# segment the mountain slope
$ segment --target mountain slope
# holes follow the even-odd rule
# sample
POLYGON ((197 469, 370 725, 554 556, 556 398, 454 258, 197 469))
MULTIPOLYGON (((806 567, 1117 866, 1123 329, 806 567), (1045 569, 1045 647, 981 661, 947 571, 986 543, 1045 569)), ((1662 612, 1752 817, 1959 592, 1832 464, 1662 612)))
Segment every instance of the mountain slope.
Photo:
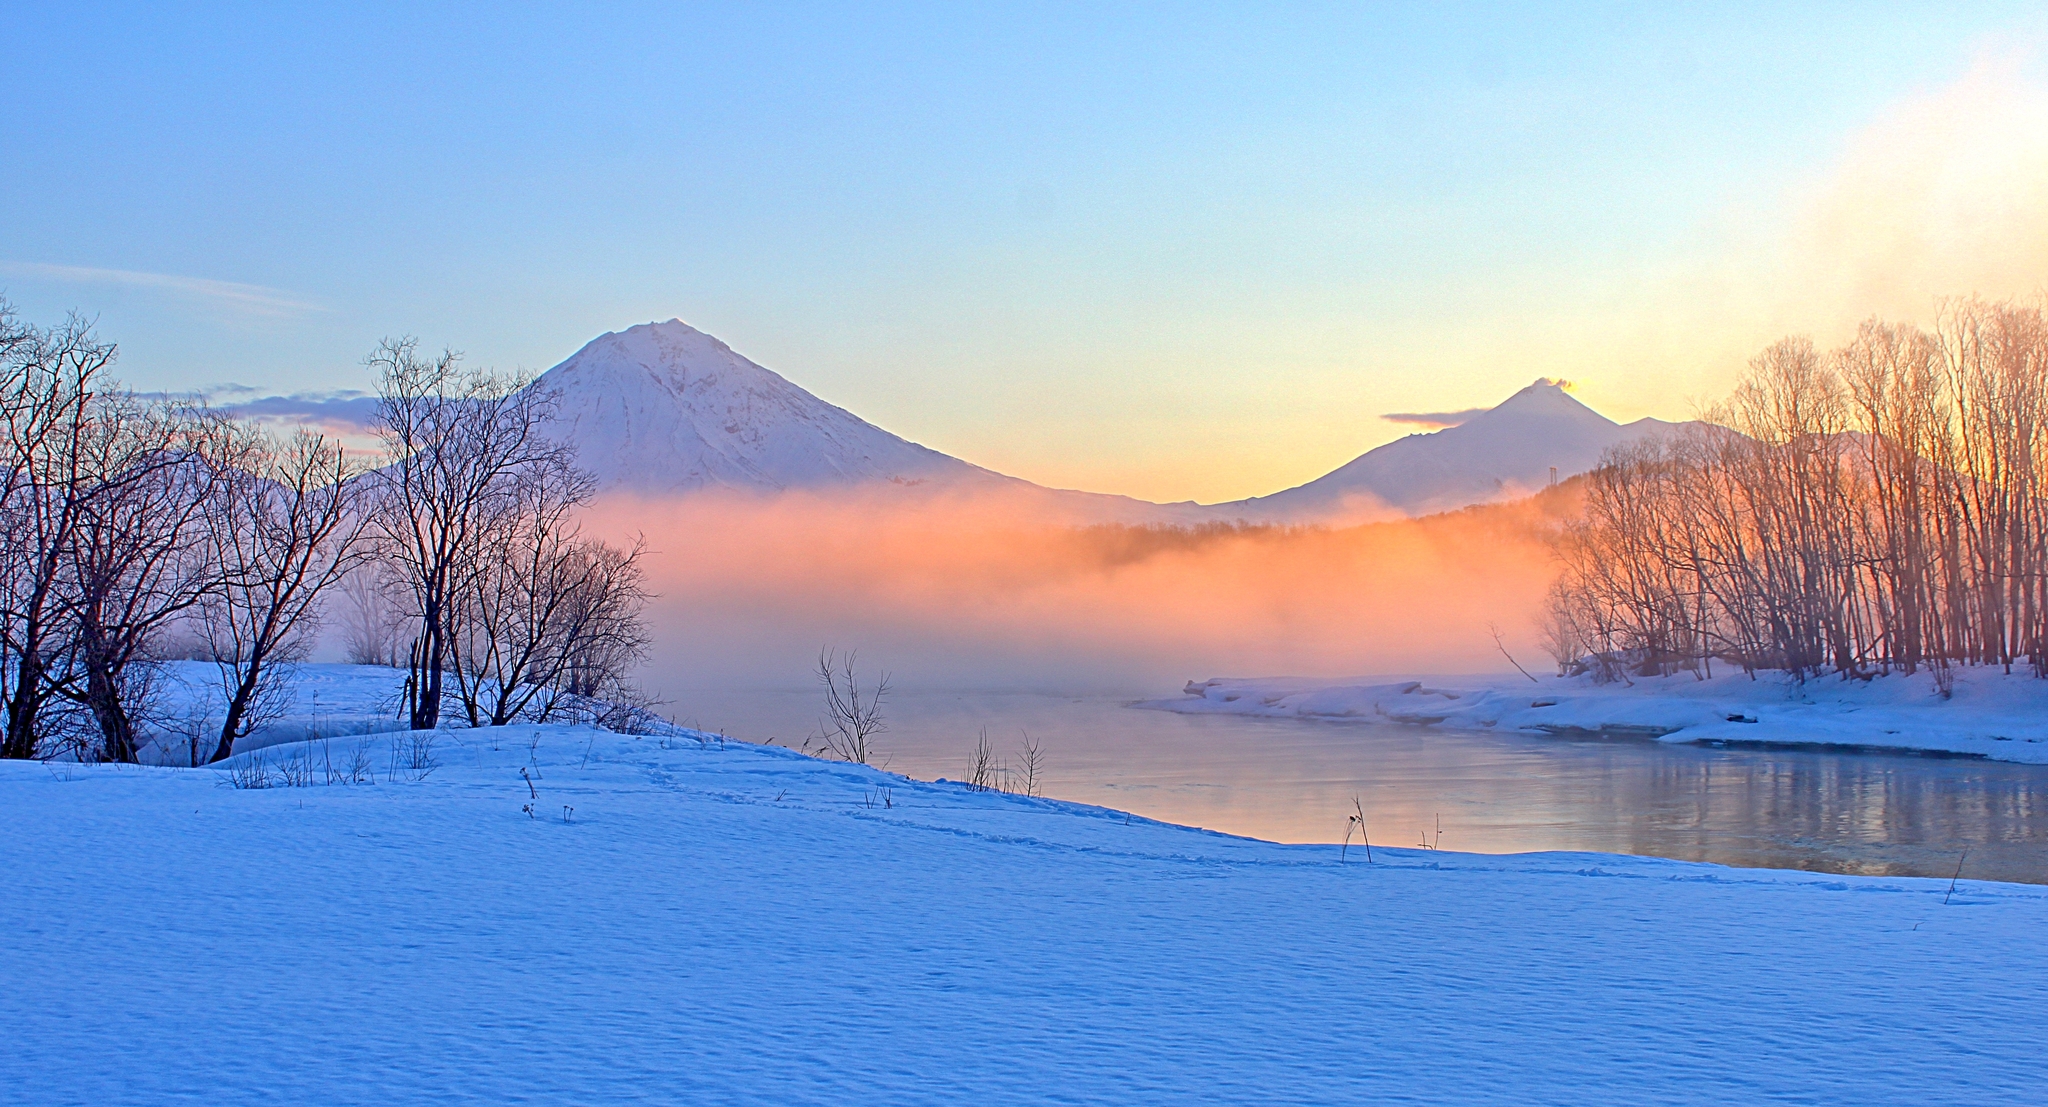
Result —
POLYGON ((878 481, 906 484, 1010 479, 898 437, 824 401, 677 319, 602 334, 540 378, 539 386, 560 392, 559 434, 577 444, 581 464, 597 473, 604 487, 665 495, 714 487, 736 487, 768 491, 878 481))
POLYGON ((1678 425, 1647 418, 1625 425, 1610 420, 1569 395, 1556 383, 1540 379, 1495 407, 1459 425, 1431 433, 1415 434, 1375 448, 1317 480, 1273 494, 1213 506, 1219 516, 1274 522, 1343 521, 1424 514, 1529 494, 1547 485, 1553 466, 1559 479, 1592 469, 1607 448, 1643 435, 1665 433, 1678 425))
POLYGON ((714 489, 770 493, 802 489, 890 486, 922 493, 1001 496, 1010 504, 1081 522, 1195 522, 1208 517, 1192 504, 1161 505, 1122 496, 1052 489, 988 470, 899 437, 837 407, 739 354, 719 340, 675 319, 603 334, 546 373, 534 385, 559 393, 555 434, 577 446, 579 463, 597 474, 601 489, 657 497, 714 489))

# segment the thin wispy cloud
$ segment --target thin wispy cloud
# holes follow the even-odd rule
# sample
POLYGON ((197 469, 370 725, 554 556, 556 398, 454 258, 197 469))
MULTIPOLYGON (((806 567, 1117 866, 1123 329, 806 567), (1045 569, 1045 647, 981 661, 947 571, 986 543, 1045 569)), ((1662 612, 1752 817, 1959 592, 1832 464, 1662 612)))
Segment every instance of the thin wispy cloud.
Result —
POLYGON ((336 438, 352 451, 373 452, 376 448, 375 422, 378 400, 375 394, 353 389, 275 394, 240 383, 220 383, 185 392, 148 392, 141 395, 158 399, 202 402, 212 410, 238 420, 263 425, 284 432, 303 427, 336 438))
POLYGON ((367 434, 374 420, 378 401, 374 395, 351 391, 262 396, 245 400, 213 403, 217 409, 237 418, 274 423, 292 423, 323 427, 340 433, 367 434))
POLYGON ((0 275, 71 283, 108 284, 164 291, 199 298, 215 305, 246 315, 274 318, 292 317, 329 310, 323 306, 270 287, 188 276, 91 267, 28 262, 0 261, 0 275))
POLYGON ((1472 408, 1458 411, 1442 412, 1399 412, 1382 414, 1380 418, 1390 422, 1426 426, 1434 428, 1445 428, 1459 425, 1489 409, 1483 408, 1472 408))

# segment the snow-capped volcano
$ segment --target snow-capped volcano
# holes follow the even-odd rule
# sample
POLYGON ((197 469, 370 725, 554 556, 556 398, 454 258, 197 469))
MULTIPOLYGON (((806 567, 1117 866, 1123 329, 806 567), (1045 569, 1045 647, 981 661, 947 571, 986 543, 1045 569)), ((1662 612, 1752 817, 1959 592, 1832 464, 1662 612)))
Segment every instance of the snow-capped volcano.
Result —
POLYGON ((579 464, 597 474, 601 488, 658 497, 718 488, 763 493, 853 485, 887 486, 928 493, 1002 494, 1009 502, 1080 522, 1196 522, 1210 517, 1193 504, 1161 505, 1122 496, 1051 489, 986 469, 901 438, 819 398, 678 319, 603 334, 543 375, 535 385, 559 394, 554 433, 577 446, 579 464))
POLYGON ((719 340, 675 319, 600 335, 540 378, 538 386, 559 392, 558 433, 577 445, 580 464, 598 474, 602 486, 653 495, 726 487, 771 491, 835 484, 883 481, 907 484, 1008 479, 896 436, 822 400, 736 352, 719 340))
POLYGON ((1411 435, 1375 448, 1315 481, 1269 495, 1214 506, 1220 515, 1275 522, 1339 521, 1403 515, 1414 516, 1526 495, 1545 487, 1553 473, 1561 479, 1594 469, 1605 449, 1640 436, 1667 432, 1676 425, 1649 417, 1624 425, 1609 419, 1569 395, 1557 381, 1537 380, 1497 406, 1445 430, 1411 435))

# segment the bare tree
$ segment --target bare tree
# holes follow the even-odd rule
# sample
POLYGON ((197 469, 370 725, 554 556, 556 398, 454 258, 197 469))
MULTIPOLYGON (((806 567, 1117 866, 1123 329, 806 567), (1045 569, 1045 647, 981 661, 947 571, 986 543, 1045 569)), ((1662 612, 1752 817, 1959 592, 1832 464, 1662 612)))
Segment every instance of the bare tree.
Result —
POLYGON ((1938 342, 1920 330, 1867 320, 1854 340, 1834 356, 1855 404, 1862 456, 1870 483, 1867 509, 1860 517, 1871 556, 1872 614, 1894 639, 1881 660, 1913 673, 1932 653, 1942 653, 1944 591, 1935 567, 1949 521, 1941 508, 1950 454, 1948 429, 1953 421, 1938 342))
POLYGON ((217 589, 219 577, 206 549, 206 514, 224 478, 207 453, 218 437, 218 421, 189 408, 149 402, 124 392, 101 395, 91 406, 77 436, 77 502, 64 553, 70 585, 79 679, 64 691, 91 712, 100 729, 105 760, 134 761, 138 750, 137 717, 149 687, 147 667, 155 637, 217 589))
POLYGON ((821 651, 816 671, 825 690, 826 714, 821 720, 820 733, 810 740, 823 752, 846 761, 867 764, 874 753, 873 739, 888 728, 881 707, 890 690, 890 676, 886 671, 870 686, 863 688, 856 667, 857 651, 847 651, 842 661, 833 649, 821 651))
POLYGON ((1027 731, 1019 755, 1020 792, 1028 797, 1039 797, 1042 792, 1045 761, 1045 751, 1037 741, 1029 736, 1027 731))
POLYGON ((479 554, 492 523, 514 509, 522 483, 534 469, 566 465, 572 451, 540 433, 555 408, 554 396, 519 378, 464 370, 452 351, 431 359, 420 357, 415 340, 409 338, 385 341, 368 361, 381 374, 378 431, 392 460, 379 474, 375 526, 407 593, 418 632, 409 651, 406 711, 412 729, 430 729, 439 724, 445 677, 453 659, 452 625, 465 598, 474 594, 481 568, 479 554))
POLYGON ((344 577, 339 585, 340 627, 344 657, 352 664, 398 668, 401 664, 401 642, 406 636, 403 620, 389 594, 400 586, 383 578, 388 567, 376 557, 372 548, 372 557, 344 577))
POLYGON ((0 423, 4 423, 4 442, 0 442, 0 707, 4 707, 4 733, 0 733, 0 757, 19 759, 37 756, 41 724, 70 676, 76 638, 69 631, 66 555, 91 476, 84 470, 81 444, 102 374, 115 358, 115 346, 98 340, 88 322, 74 315, 61 327, 41 329, 20 324, 11 308, 0 300, 0 423))
POLYGON ((646 597, 639 566, 642 545, 620 550, 582 535, 574 514, 594 491, 594 478, 558 459, 526 468, 506 511, 486 525, 477 555, 475 587, 455 604, 450 640, 459 697, 472 726, 506 724, 528 713, 547 718, 564 695, 596 696, 615 685, 621 667, 639 659, 646 643, 639 613, 646 597))
POLYGON ((623 548, 600 543, 587 544, 575 556, 588 559, 588 567, 574 574, 577 583, 562 634, 567 667, 558 684, 566 696, 577 699, 616 701, 629 708, 650 708, 658 702, 628 681, 631 673, 645 657, 650 641, 644 618, 644 607, 649 596, 640 562, 645 551, 644 541, 623 548))
POLYGON ((1579 600, 1562 580, 1553 585, 1546 597, 1538 628, 1542 646, 1555 664, 1559 677, 1570 675, 1575 665, 1588 653, 1589 641, 1582 625, 1579 600))
POLYGON ((976 747, 970 763, 968 784, 971 789, 977 791, 991 791, 997 788, 1001 780, 1002 769, 999 764, 986 727, 980 728, 976 747))
POLYGON ((230 757, 238 740, 282 707, 279 684, 293 662, 301 659, 320 618, 320 596, 352 571, 370 551, 362 538, 365 522, 358 508, 359 490, 340 444, 303 429, 280 443, 255 428, 235 427, 223 432, 228 444, 222 487, 205 519, 211 554, 221 577, 220 587, 201 604, 201 626, 218 669, 226 707, 211 761, 230 757))

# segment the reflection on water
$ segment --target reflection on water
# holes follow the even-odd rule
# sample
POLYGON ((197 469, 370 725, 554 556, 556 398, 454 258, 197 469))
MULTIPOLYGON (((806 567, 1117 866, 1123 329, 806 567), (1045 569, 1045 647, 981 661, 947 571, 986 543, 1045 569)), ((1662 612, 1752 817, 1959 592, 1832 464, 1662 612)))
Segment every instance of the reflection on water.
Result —
MULTIPOLYGON (((1587 850, 1816 871, 1948 877, 1967 847, 1964 877, 2048 883, 2048 767, 1896 754, 1705 748, 1631 740, 1572 740, 1508 733, 1463 733, 1402 727, 1182 715, 1128 708, 1129 697, 998 693, 899 693, 888 705, 891 729, 878 743, 891 769, 922 779, 963 777, 980 728, 1013 760, 1026 730, 1047 752, 1046 795, 1127 810, 1158 819, 1284 842, 1338 842, 1354 796, 1363 801, 1374 843, 1413 846, 1437 839, 1448 849, 1493 853, 1544 850, 1587 850)), ((798 745, 816 729, 818 697, 809 691, 688 693, 674 705, 680 718, 748 740, 798 745)))

